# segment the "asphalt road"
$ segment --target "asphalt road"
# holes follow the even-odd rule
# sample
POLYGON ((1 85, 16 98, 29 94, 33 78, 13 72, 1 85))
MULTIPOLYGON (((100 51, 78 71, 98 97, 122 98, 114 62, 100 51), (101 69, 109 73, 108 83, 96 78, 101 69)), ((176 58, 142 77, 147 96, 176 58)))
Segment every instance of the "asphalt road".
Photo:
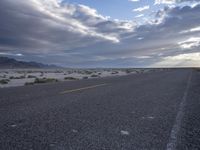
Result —
POLYGON ((10 88, 0 89, 0 150, 149 150, 176 150, 174 149, 187 150, 200 149, 200 72, 189 69, 175 69, 177 70, 163 71, 159 72, 125 76, 67 82, 10 88))

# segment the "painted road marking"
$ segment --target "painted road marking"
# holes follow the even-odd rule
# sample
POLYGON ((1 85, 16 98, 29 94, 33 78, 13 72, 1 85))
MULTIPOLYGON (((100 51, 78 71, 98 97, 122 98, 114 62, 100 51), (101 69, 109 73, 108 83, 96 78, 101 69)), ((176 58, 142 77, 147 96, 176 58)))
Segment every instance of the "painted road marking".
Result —
POLYGON ((182 119, 184 115, 184 110, 186 103, 187 97, 191 82, 192 76, 192 72, 191 72, 188 78, 187 84, 186 87, 182 100, 181 104, 180 104, 178 112, 176 117, 175 124, 174 124, 172 129, 171 132, 168 144, 167 143, 167 147, 166 150, 176 150, 177 142, 177 138, 180 130, 181 122, 182 124, 182 119))
POLYGON ((64 91, 59 94, 64 94, 76 92, 85 90, 89 89, 93 89, 94 88, 104 86, 108 84, 105 83, 103 84, 101 84, 89 86, 81 88, 69 90, 64 91))

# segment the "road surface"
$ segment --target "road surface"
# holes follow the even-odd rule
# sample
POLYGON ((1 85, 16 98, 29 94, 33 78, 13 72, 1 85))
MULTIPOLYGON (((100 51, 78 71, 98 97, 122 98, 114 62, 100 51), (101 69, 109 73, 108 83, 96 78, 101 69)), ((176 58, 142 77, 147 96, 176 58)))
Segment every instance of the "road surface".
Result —
POLYGON ((0 89, 0 150, 149 150, 175 150, 200 149, 200 72, 190 69, 175 69, 151 73, 113 77, 67 82, 10 88, 0 89))

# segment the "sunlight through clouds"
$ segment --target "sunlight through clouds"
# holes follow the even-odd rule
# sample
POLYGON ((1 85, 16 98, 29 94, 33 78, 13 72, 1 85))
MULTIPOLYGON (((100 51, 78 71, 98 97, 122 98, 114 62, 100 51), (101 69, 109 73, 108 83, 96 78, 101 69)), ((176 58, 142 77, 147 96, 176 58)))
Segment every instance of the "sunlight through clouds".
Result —
POLYGON ((194 53, 181 54, 173 56, 169 56, 164 58, 159 62, 152 65, 150 67, 154 66, 155 67, 164 67, 168 66, 181 67, 199 67, 200 65, 200 53, 198 52, 194 53))
POLYGON ((198 47, 200 46, 200 37, 192 37, 184 41, 182 41, 178 43, 181 48, 185 49, 189 49, 193 48, 198 47))

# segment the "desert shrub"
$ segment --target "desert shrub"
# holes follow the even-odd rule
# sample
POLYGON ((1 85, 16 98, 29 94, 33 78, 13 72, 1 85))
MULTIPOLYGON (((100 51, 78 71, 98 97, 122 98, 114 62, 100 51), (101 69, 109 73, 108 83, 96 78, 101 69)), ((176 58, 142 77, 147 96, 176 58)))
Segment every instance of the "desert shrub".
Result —
POLYGON ((89 77, 85 76, 81 79, 89 79, 87 78, 89 77))
POLYGON ((71 77, 66 77, 63 79, 68 80, 79 80, 77 78, 71 77))
POLYGON ((199 72, 200 72, 200 68, 199 68, 197 69, 195 70, 199 72))
POLYGON ((126 72, 128 74, 132 72, 132 70, 128 69, 124 72, 126 72))
POLYGON ((86 70, 85 73, 86 74, 92 74, 94 72, 86 70))
POLYGON ((0 82, 0 84, 9 84, 7 83, 11 80, 7 79, 1 79, 0 82))
POLYGON ((40 72, 41 74, 40 75, 41 77, 44 76, 44 72, 40 72))
POLYGON ((11 76, 10 79, 24 79, 26 77, 24 76, 19 76, 17 77, 11 76))
POLYGON ((36 78, 34 82, 35 83, 45 83, 58 82, 58 80, 53 78, 36 78))
POLYGON ((34 85, 34 82, 27 82, 23 85, 34 85))
POLYGON ((117 71, 115 71, 110 74, 118 74, 120 72, 117 71))
POLYGON ((15 77, 14 76, 10 76, 9 79, 14 79, 15 77))
POLYGON ((92 75, 90 76, 92 77, 99 77, 99 76, 94 74, 92 75))
POLYGON ((138 74, 141 72, 138 70, 134 71, 138 74))
POLYGON ((28 75, 27 78, 37 78, 37 77, 32 75, 28 75))

